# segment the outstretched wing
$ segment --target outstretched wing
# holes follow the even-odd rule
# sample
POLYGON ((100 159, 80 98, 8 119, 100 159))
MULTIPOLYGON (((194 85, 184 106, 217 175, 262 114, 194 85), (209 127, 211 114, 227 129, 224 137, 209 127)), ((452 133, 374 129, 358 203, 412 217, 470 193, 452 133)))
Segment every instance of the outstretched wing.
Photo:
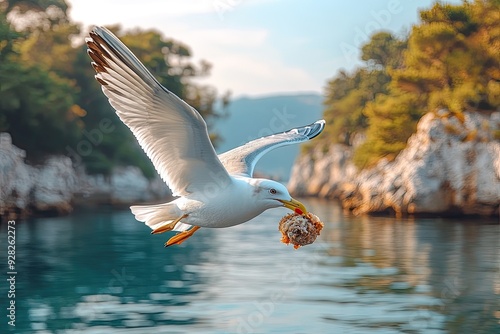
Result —
POLYGON ((185 195, 196 190, 202 190, 207 183, 218 184, 229 182, 229 176, 218 158, 210 141, 205 121, 197 111, 161 85, 128 48, 106 28, 96 27, 87 39, 88 53, 93 60, 92 65, 97 73, 96 78, 120 119, 129 127, 163 179, 171 189, 174 195, 185 195))
POLYGON ((292 129, 285 132, 263 137, 249 142, 241 146, 219 155, 219 159, 230 174, 241 175, 251 177, 255 166, 258 160, 267 152, 278 147, 304 142, 314 138, 321 133, 325 125, 325 120, 320 120, 312 124, 298 128, 292 129))

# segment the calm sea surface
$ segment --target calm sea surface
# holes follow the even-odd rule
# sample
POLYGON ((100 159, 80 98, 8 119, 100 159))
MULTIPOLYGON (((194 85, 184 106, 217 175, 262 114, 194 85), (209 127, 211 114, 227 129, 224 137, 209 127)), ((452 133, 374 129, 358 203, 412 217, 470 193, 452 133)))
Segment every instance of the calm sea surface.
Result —
MULTIPOLYGON (((336 203, 307 199, 304 203, 326 223, 322 234, 316 243, 296 250, 281 243, 277 223, 287 210, 272 210, 241 226, 218 230, 202 229, 182 245, 165 249, 162 244, 173 234, 149 235, 150 229, 135 220, 129 211, 81 212, 68 217, 35 219, 16 223, 16 333, 320 333, 500 333, 500 226, 496 220, 408 219, 345 216, 336 203)), ((5 250, 1 252, 1 333, 9 333, 6 305, 8 285, 4 278, 7 271, 5 250)), ((4 223, 0 230, 0 246, 6 250, 7 228, 4 223)))

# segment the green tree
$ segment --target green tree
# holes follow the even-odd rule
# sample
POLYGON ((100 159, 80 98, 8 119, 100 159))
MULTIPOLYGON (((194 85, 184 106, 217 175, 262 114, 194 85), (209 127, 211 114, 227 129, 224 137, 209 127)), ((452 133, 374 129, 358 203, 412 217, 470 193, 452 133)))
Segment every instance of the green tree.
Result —
POLYGON ((46 31, 50 30, 55 25, 64 22, 70 22, 67 13, 69 6, 65 0, 0 0, 0 10, 7 15, 15 17, 16 27, 23 30, 29 31, 42 29, 46 31))
POLYGON ((75 69, 73 65, 78 52, 82 52, 81 48, 76 48, 71 45, 71 40, 77 37, 80 33, 80 27, 75 24, 66 22, 62 22, 54 25, 49 31, 41 30, 35 30, 26 35, 28 37, 21 42, 18 47, 19 57, 19 61, 28 65, 39 66, 46 70, 56 73, 58 76, 70 79, 74 76, 75 69))
POLYGON ((353 137, 358 133, 364 132, 368 125, 367 116, 364 111, 366 104, 374 100, 378 94, 387 94, 390 78, 388 71, 401 66, 402 52, 406 43, 387 32, 381 32, 372 36, 369 42, 363 46, 361 58, 365 61, 365 65, 351 74, 342 71, 328 83, 326 90, 324 115, 329 125, 326 130, 326 136, 335 142, 351 145, 353 137))
POLYGON ((0 8, 3 12, 7 14, 11 12, 16 9, 21 13, 24 14, 31 11, 36 12, 42 12, 46 15, 51 15, 45 12, 51 7, 56 7, 60 9, 65 13, 66 13, 69 7, 65 0, 0 0, 0 8))
POLYGON ((483 111, 495 110, 500 107, 500 2, 496 0, 475 0, 457 5, 443 4, 438 2, 429 9, 420 11, 421 23, 413 27, 407 40, 399 40, 384 32, 375 34, 367 44, 362 47, 362 59, 367 63, 351 75, 341 73, 329 82, 326 94, 325 118, 330 122, 330 140, 336 141, 340 138, 351 138, 353 133, 364 133, 367 141, 355 150, 354 161, 360 167, 370 166, 382 158, 394 158, 406 145, 406 141, 414 131, 418 120, 424 113, 446 108, 461 118, 463 110, 483 111))
POLYGON ((357 148, 354 153, 353 161, 358 167, 363 168, 371 166, 383 157, 392 161, 401 150, 405 148, 407 139, 415 132, 417 120, 422 116, 421 111, 418 107, 421 103, 417 95, 404 93, 398 95, 392 94, 379 94, 376 99, 366 105, 364 112, 368 120, 368 126, 366 132, 366 141, 357 148))
POLYGON ((25 64, 20 59, 17 46, 21 44, 23 39, 21 34, 15 32, 7 21, 5 14, 0 14, 0 51, 0 131, 5 131, 11 133, 14 144, 26 150, 30 158, 38 158, 47 154, 64 153, 64 143, 73 143, 78 140, 82 124, 75 113, 74 100, 75 91, 70 81, 36 64, 25 64))
POLYGON ((373 35, 368 43, 362 46, 362 50, 361 59, 367 63, 369 67, 376 68, 383 70, 401 68, 403 60, 403 55, 402 51, 406 48, 406 40, 401 40, 397 38, 389 32, 382 31, 373 35))
POLYGON ((466 2, 460 5, 455 5, 436 3, 430 10, 423 10, 420 14, 423 23, 414 27, 410 36, 404 60, 404 68, 394 71, 393 76, 395 86, 404 91, 427 96, 427 110, 434 110, 445 107, 454 113, 458 114, 467 109, 486 109, 493 110, 499 105, 500 79, 500 24, 499 15, 500 9, 497 1, 476 0, 472 3, 466 2))

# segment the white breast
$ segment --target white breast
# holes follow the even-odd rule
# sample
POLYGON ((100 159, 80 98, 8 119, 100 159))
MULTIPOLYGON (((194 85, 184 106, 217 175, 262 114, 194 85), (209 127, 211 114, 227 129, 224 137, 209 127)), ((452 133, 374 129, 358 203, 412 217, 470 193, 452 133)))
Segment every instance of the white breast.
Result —
POLYGON ((181 209, 190 215, 184 221, 185 223, 202 227, 206 227, 217 228, 233 226, 243 223, 255 217, 264 211, 266 207, 259 203, 254 193, 254 188, 247 182, 247 178, 237 177, 232 177, 232 183, 218 189, 221 191, 209 191, 196 194, 196 198, 191 198, 187 197, 178 204, 181 209))

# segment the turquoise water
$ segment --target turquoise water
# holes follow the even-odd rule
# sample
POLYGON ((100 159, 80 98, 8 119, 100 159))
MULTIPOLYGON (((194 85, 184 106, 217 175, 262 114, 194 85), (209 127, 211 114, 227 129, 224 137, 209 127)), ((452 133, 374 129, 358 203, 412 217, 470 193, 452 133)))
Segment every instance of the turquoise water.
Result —
MULTIPOLYGON (((34 219, 16 223, 16 333, 365 333, 500 333, 500 227, 497 220, 406 219, 345 216, 337 204, 308 199, 304 203, 327 224, 316 243, 296 250, 281 243, 277 223, 287 210, 271 210, 251 222, 232 228, 216 230, 202 229, 182 245, 165 249, 163 245, 170 235, 150 235, 147 227, 136 221, 128 211, 82 212, 67 217, 34 219)), ((3 314, 0 333, 11 332, 5 307, 7 284, 3 278, 0 287, 3 314)), ((7 226, 3 224, 0 235, 2 249, 7 243, 7 226)), ((7 272, 6 256, 2 254, 2 276, 7 272)))

